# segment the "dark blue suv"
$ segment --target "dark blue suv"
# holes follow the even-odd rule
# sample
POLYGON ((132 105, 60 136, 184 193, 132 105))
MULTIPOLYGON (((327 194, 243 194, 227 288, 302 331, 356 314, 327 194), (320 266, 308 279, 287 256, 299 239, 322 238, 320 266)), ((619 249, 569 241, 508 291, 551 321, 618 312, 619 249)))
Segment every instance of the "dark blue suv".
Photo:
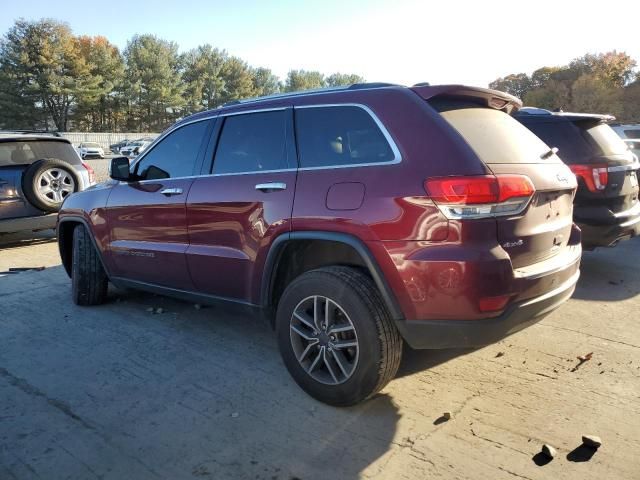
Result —
POLYGON ((41 230, 55 227, 57 212, 65 198, 75 192, 83 190, 95 183, 93 170, 81 160, 69 140, 50 134, 43 134, 16 132, 0 132, 0 234, 28 230, 41 230))

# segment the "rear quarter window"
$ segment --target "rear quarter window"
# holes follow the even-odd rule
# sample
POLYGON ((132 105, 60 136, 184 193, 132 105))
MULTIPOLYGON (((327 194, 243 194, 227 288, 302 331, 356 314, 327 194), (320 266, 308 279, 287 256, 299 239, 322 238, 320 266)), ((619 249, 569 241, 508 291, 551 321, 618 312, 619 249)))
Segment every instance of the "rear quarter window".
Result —
POLYGON ((320 106, 316 107, 300 107, 295 109, 295 127, 301 168, 315 168, 349 166, 390 162, 400 159, 394 151, 385 135, 369 112, 358 106, 320 106))
POLYGON ((585 135, 604 155, 622 155, 628 153, 628 148, 624 141, 620 138, 610 126, 606 124, 600 123, 598 125, 592 126, 588 124, 583 126, 585 135))

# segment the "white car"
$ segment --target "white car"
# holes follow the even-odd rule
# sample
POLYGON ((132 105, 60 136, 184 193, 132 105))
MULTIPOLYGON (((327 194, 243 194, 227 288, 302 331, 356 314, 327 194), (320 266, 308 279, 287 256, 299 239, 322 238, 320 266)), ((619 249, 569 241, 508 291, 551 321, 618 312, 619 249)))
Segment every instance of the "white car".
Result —
POLYGON ((635 154, 640 158, 640 124, 618 124, 611 126, 613 129, 635 154))
POLYGON ((142 153, 146 147, 152 143, 151 141, 147 140, 136 140, 121 148, 120 150, 120 154, 127 157, 134 157, 142 153))
POLYGON ((102 147, 96 143, 87 142, 79 144, 78 151, 82 159, 97 158, 104 159, 105 157, 104 151, 102 147))

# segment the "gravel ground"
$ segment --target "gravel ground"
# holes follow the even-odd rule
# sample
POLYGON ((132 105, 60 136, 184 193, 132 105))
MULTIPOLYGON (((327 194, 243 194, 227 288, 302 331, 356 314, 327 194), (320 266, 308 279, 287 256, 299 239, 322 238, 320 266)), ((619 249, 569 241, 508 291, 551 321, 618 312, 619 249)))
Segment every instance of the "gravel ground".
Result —
POLYGON ((396 479, 640 479, 640 271, 640 240, 624 242, 617 247, 584 254, 580 284, 573 299, 540 323, 493 346, 473 351, 405 352, 400 374, 375 398, 359 406, 346 409, 331 408, 309 398, 292 381, 281 362, 271 328, 250 317, 192 305, 142 293, 112 290, 108 304, 93 308, 75 307, 70 300, 70 281, 60 265, 54 240, 46 235, 34 241, 15 236, 5 239, 0 252, 0 272, 12 267, 48 267, 44 270, 0 276, 0 479, 169 478, 327 479, 385 478, 396 479), (596 451, 580 448, 582 434, 598 435, 604 444, 596 451), (545 442, 557 449, 556 458, 548 464, 538 453, 545 442), (147 313, 149 306, 162 306, 166 314, 147 313), (577 355, 594 354, 578 368, 577 355), (449 421, 442 418, 443 412, 452 412, 449 421))

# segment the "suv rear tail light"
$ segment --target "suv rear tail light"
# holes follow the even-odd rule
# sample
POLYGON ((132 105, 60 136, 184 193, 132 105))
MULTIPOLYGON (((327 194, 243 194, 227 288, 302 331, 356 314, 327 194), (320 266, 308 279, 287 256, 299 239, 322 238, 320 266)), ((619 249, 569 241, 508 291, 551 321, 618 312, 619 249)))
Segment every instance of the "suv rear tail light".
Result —
POLYGON ((95 182, 95 173, 92 167, 83 161, 82 163, 83 167, 87 170, 90 184, 94 184, 95 182))
POLYGON ((598 192, 603 190, 606 188, 608 181, 608 168, 606 164, 593 164, 591 165, 569 165, 572 172, 578 177, 582 178, 589 191, 594 192, 598 192))
POLYGON ((527 206, 535 191, 535 187, 527 176, 521 175, 486 175, 484 176, 443 177, 430 178, 425 181, 425 188, 430 197, 447 217, 451 219, 468 219, 520 214, 527 206))

